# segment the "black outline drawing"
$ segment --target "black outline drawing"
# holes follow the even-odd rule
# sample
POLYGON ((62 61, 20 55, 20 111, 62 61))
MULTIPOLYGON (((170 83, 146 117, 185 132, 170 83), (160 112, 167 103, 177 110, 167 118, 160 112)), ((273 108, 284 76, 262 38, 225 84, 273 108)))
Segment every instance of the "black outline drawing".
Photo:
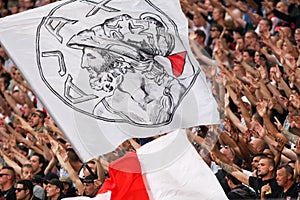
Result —
MULTIPOLYGON (((103 92, 108 95, 102 97, 92 94, 88 94, 78 86, 73 83, 73 77, 68 73, 65 85, 65 90, 63 96, 52 87, 44 75, 40 55, 45 58, 45 53, 41 53, 40 45, 41 39, 41 29, 44 27, 48 30, 49 21, 57 10, 70 3, 76 2, 76 0, 73 0, 63 3, 51 10, 48 16, 44 17, 37 29, 37 35, 36 39, 37 47, 37 60, 41 77, 44 82, 51 91, 66 105, 77 111, 97 119, 108 122, 127 123, 137 126, 144 127, 159 127, 170 123, 171 122, 178 107, 196 80, 201 70, 192 66, 193 74, 189 77, 182 79, 173 74, 154 58, 158 56, 167 58, 175 54, 185 53, 184 48, 179 52, 174 52, 175 43, 175 36, 178 43, 183 44, 178 34, 176 24, 163 12, 148 0, 144 1, 169 20, 173 27, 167 25, 158 14, 147 12, 141 13, 140 18, 134 18, 127 14, 121 14, 119 10, 105 5, 113 0, 102 0, 96 8, 93 1, 86 0, 79 0, 84 3, 88 2, 93 8, 85 17, 97 14, 101 10, 108 12, 116 12, 116 16, 107 19, 91 28, 87 28, 73 35, 67 44, 67 46, 73 49, 80 49, 82 52, 82 64, 86 58, 85 51, 88 49, 102 56, 97 58, 104 62, 102 66, 98 66, 99 71, 89 68, 86 70, 90 73, 94 70, 90 84, 91 88, 99 92, 103 92), (119 110, 115 107, 115 103, 113 98, 116 93, 129 95, 132 101, 138 105, 149 116, 137 115, 129 110, 119 110), (122 87, 128 74, 133 74, 141 77, 139 90, 143 92, 144 98, 136 96, 122 87), (89 111, 81 109, 75 105, 100 98, 93 111, 89 111), (151 92, 160 87, 164 89, 160 96, 151 97, 151 92), (106 109, 100 111, 104 114, 97 114, 98 105, 106 109), (170 28, 175 29, 174 36, 168 32, 170 28), (125 30, 133 35, 130 37, 121 31, 125 30), (71 90, 77 94, 77 97, 70 95, 71 90), (154 34, 150 31, 156 31, 154 34), (109 10, 102 9, 104 7, 109 10)), ((59 39, 57 36, 62 36, 58 33, 67 23, 60 23, 55 27, 48 31, 57 38, 61 44, 64 38, 59 39), (56 30, 55 34, 52 33, 56 30)), ((48 54, 48 56, 58 56, 61 70, 64 57, 57 54, 48 54)), ((187 61, 192 65, 189 55, 185 54, 183 68, 187 61)), ((76 20, 61 19, 72 22, 76 25, 76 20)), ((64 76, 68 71, 63 71, 60 75, 64 76)), ((179 77, 184 69, 177 73, 179 77)))
POLYGON ((74 24, 78 21, 74 20, 72 20, 60 17, 51 17, 47 18, 45 26, 48 31, 55 37, 56 37, 59 42, 61 43, 63 42, 63 38, 59 33, 62 28, 68 23, 74 24), (54 22, 58 22, 59 23, 54 26, 53 25, 54 22))
POLYGON ((66 73, 66 67, 64 59, 64 57, 61 51, 55 50, 57 51, 48 51, 42 52, 42 57, 57 57, 58 59, 59 66, 59 70, 58 72, 61 77, 65 75, 66 73))
POLYGON ((93 1, 87 0, 80 0, 81 2, 86 3, 93 6, 92 10, 85 16, 88 17, 89 17, 94 15, 98 13, 101 9, 108 12, 119 12, 120 10, 107 6, 106 4, 107 4, 112 0, 102 0, 102 1, 98 3, 93 1))

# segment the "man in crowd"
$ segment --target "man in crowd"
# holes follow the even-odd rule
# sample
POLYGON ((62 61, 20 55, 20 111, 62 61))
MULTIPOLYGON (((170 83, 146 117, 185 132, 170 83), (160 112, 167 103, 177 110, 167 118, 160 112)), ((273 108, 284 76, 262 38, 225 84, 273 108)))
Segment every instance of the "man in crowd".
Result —
POLYGON ((95 197, 99 189, 99 188, 95 183, 96 178, 92 175, 88 175, 90 176, 85 177, 83 181, 84 187, 84 195, 90 197, 95 197))
POLYGON ((235 168, 234 167, 220 161, 219 164, 223 169, 243 183, 251 187, 255 190, 258 199, 259 198, 270 199, 279 197, 283 189, 277 183, 275 177, 275 164, 273 159, 266 157, 262 157, 259 161, 257 172, 258 177, 248 176, 235 168), (262 190, 263 185, 264 186, 267 185, 270 187, 269 190, 262 190))
POLYGON ((294 172, 293 168, 289 165, 285 164, 286 165, 281 165, 277 168, 276 177, 277 182, 279 186, 283 187, 283 191, 281 195, 282 198, 287 199, 294 199, 298 197, 297 185, 294 181, 293 176, 294 176, 294 172))
POLYGON ((34 175, 39 175, 43 177, 45 176, 44 172, 43 171, 43 167, 45 160, 43 156, 37 153, 34 153, 30 158, 30 163, 32 166, 34 175))
POLYGON ((21 169, 21 179, 32 180, 33 178, 33 169, 32 165, 28 163, 29 164, 24 164, 21 169))
POLYGON ((5 200, 16 200, 16 196, 14 187, 15 177, 15 172, 13 168, 12 167, 4 166, 0 171, 0 187, 1 189, 0 194, 0 198, 3 197, 4 197, 5 200))
POLYGON ((16 194, 16 199, 19 200, 40 200, 40 199, 34 196, 33 193, 33 187, 34 187, 31 181, 27 180, 19 180, 16 184, 15 192, 16 194))
POLYGON ((63 188, 63 184, 57 179, 53 179, 49 181, 48 182, 48 183, 46 187, 46 195, 48 198, 48 200, 61 200, 63 197, 62 192, 63 188))

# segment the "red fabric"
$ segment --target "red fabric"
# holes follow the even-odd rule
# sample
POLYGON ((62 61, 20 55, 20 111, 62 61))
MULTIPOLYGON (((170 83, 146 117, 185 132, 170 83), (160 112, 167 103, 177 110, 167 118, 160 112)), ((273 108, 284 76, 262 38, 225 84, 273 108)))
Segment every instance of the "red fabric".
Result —
POLYGON ((105 181, 102 186, 98 193, 98 194, 102 193, 106 193, 108 191, 112 191, 111 200, 149 200, 149 198, 143 179, 141 171, 141 167, 136 153, 132 152, 125 155, 125 156, 111 163, 109 167, 109 172, 110 178, 105 181))
POLYGON ((172 65, 173 74, 177 77, 181 75, 183 71, 185 63, 186 52, 182 52, 180 53, 168 56, 168 58, 170 61, 172 65))

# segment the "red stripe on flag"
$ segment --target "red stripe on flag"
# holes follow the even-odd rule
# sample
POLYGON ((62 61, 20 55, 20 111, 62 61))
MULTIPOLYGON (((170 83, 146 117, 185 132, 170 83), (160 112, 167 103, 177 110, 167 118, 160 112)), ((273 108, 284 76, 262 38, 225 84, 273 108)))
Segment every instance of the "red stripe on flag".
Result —
POLYGON ((130 152, 123 157, 111 163, 109 167, 109 172, 110 178, 105 181, 102 186, 98 193, 98 194, 105 193, 108 191, 112 191, 111 200, 149 200, 149 198, 143 179, 141 171, 141 167, 137 156, 135 152, 130 152))
POLYGON ((182 52, 180 53, 168 56, 168 58, 170 61, 172 65, 173 74, 177 77, 181 75, 183 71, 185 63, 186 53, 187 52, 182 52))

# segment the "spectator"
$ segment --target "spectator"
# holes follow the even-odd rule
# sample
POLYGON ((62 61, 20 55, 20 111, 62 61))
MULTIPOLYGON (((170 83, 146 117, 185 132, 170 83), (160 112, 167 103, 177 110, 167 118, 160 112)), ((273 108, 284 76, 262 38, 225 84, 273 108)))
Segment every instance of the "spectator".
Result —
POLYGON ((33 195, 33 187, 34 187, 31 181, 27 180, 19 180, 16 184, 15 190, 16 194, 16 199, 19 200, 42 200, 33 195))
POLYGON ((41 175, 39 176, 44 177, 45 175, 43 171, 43 167, 44 167, 45 160, 43 156, 37 153, 34 153, 30 158, 30 162, 33 168, 33 171, 34 175, 41 175))
POLYGON ((100 187, 96 184, 95 183, 96 178, 92 175, 88 175, 90 176, 85 177, 83 181, 84 189, 84 196, 93 197, 95 197, 100 187))
POLYGON ((229 174, 227 174, 226 177, 228 184, 231 189, 227 196, 229 200, 244 199, 255 199, 256 197, 256 196, 255 192, 250 189, 242 184, 242 183, 233 176, 229 174))
POLYGON ((65 197, 73 197, 77 196, 76 193, 76 191, 74 187, 73 186, 72 180, 69 178, 71 177, 63 176, 59 178, 59 181, 63 184, 63 188, 64 188, 62 192, 65 197))
POLYGON ((293 181, 294 171, 292 167, 286 164, 285 165, 281 165, 277 168, 276 177, 277 182, 279 186, 283 187, 283 191, 281 195, 280 194, 281 198, 286 199, 294 199, 298 197, 298 195, 297 184, 293 181))
POLYGON ((33 168, 31 164, 24 164, 21 169, 21 179, 28 180, 32 180, 33 178, 33 168))
POLYGON ((15 172, 13 168, 12 167, 8 167, 4 166, 0 171, 0 186, 1 190, 0 193, 0 197, 3 197, 8 200, 16 200, 16 196, 14 187, 15 179, 15 172))
POLYGON ((49 181, 48 182, 48 183, 46 187, 46 195, 48 198, 48 200, 60 200, 64 197, 63 196, 62 192, 64 188, 63 189, 63 184, 57 179, 53 179, 49 181))

